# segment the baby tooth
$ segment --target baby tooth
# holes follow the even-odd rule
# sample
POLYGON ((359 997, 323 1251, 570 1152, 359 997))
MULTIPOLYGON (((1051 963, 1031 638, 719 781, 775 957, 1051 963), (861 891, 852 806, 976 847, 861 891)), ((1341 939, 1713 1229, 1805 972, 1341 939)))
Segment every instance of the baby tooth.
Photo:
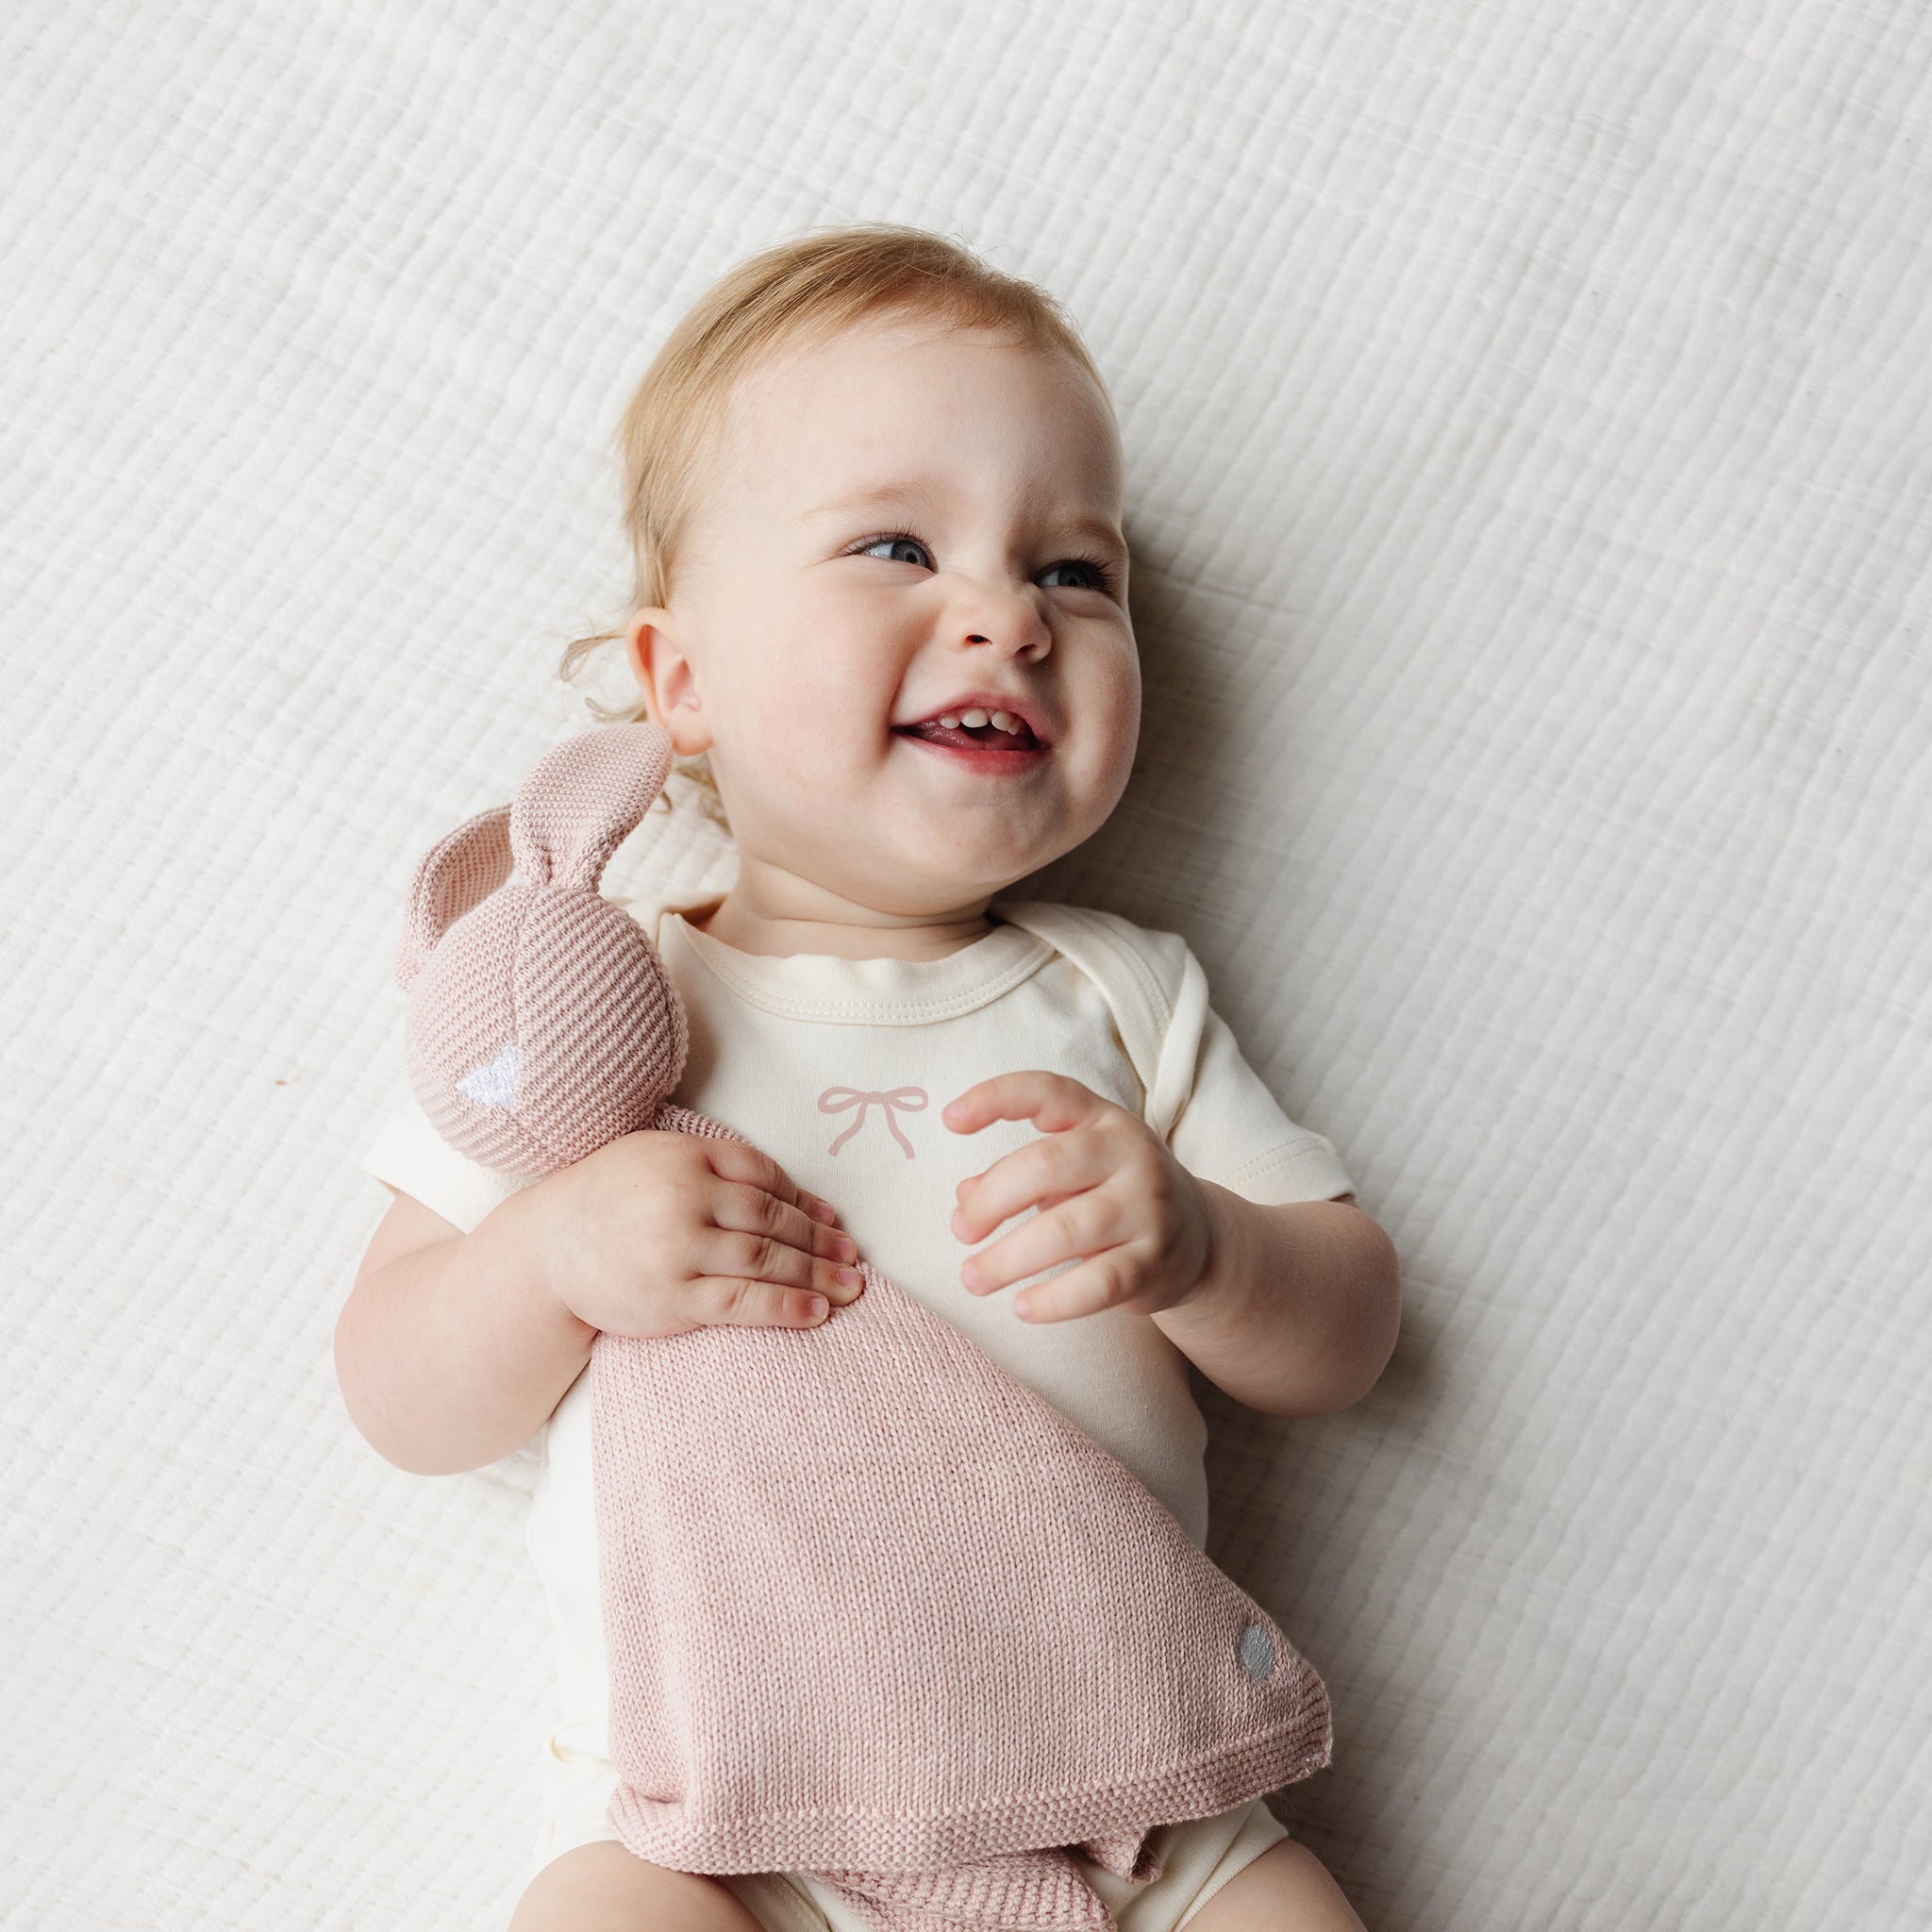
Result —
POLYGON ((960 723, 970 728, 983 727, 989 721, 989 715, 985 709, 976 707, 966 709, 961 716, 960 723))
POLYGON ((961 721, 958 717, 953 714, 948 713, 940 715, 938 722, 943 728, 958 728, 961 721))
POLYGON ((991 715, 991 724, 1003 732, 1010 734, 1016 730, 1017 721, 1010 712, 1002 709, 993 711, 991 715))

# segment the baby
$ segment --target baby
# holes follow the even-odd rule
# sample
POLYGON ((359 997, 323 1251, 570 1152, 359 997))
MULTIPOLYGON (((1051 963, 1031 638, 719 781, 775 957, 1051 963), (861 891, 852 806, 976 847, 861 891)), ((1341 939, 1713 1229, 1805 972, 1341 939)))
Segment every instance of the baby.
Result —
MULTIPOLYGON (((730 891, 635 905, 688 1013, 691 1047, 675 1099, 729 1125, 752 1143, 637 1132, 540 1181, 518 1181, 458 1157, 411 1104, 390 1119, 363 1164, 393 1191, 336 1328, 337 1373, 356 1426, 394 1465, 422 1474, 469 1471, 546 1437, 528 1539, 554 1617, 565 1719, 545 1740, 545 1823, 510 1932, 869 1932, 845 1902, 801 1873, 706 1877, 636 1857, 605 1818, 612 1792, 585 1369, 597 1331, 660 1336, 717 1323, 813 1324, 858 1294, 859 1253, 1125 1463, 1200 1544, 1206 1536, 1205 1425, 1188 1386, 1189 1362, 1240 1401, 1275 1415, 1320 1415, 1358 1400, 1387 1362, 1399 1313, 1396 1257, 1326 1140, 1287 1119, 1210 1008, 1181 1113, 1163 1141, 1099 988, 1046 940, 1000 915, 1000 893, 1091 835, 1123 795, 1137 745, 1141 684, 1127 602, 1121 440, 1091 358, 1049 297, 934 235, 869 226, 808 236, 740 265, 695 305, 649 369, 624 422, 627 512, 638 580, 622 640, 643 703, 727 816, 739 864, 730 891)), ((1136 1886, 1082 1858, 1080 1870, 1124 1932, 1359 1927, 1333 1879, 1260 1803, 1164 1827, 1161 1874, 1136 1886)))

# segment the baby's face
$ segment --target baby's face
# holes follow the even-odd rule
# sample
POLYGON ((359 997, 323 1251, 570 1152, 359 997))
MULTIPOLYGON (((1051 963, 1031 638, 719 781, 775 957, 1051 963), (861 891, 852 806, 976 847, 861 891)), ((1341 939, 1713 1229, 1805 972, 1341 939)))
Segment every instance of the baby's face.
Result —
POLYGON ((707 749, 743 862, 898 918, 945 915, 1000 890, 1082 841, 1108 817, 1127 783, 1138 735, 1141 680, 1127 608, 1120 442, 1091 379, 1065 358, 930 322, 891 319, 868 324, 760 367, 741 384, 713 476, 689 527, 668 608, 659 612, 655 708, 685 755, 707 749), (1024 718, 1019 732, 963 722, 980 711, 1024 718))

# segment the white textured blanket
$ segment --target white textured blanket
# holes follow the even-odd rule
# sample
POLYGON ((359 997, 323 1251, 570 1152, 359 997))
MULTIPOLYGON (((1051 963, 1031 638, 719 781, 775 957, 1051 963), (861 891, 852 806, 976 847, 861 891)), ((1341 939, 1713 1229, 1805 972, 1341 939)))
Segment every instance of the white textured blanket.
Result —
MULTIPOLYGON (((1278 1800, 1378 1932, 1902 1931, 1932 1922, 1928 1277, 1932 758, 1932 23, 1921 4, 381 4, 16 0, 0 20, 4 708, 7 1565, 0 1922, 39 1931, 500 1927, 527 1874, 537 1746, 554 1720, 544 1610, 521 1542, 535 1449, 457 1479, 395 1473, 355 1436, 334 1387, 330 1329, 382 1196, 356 1166, 398 1079, 400 1003, 387 975, 410 863, 588 714, 548 678, 562 640, 616 614, 625 579, 603 439, 662 332, 728 262, 809 223, 894 218, 952 231, 1062 294, 1114 381, 1127 433, 1137 615, 1150 687, 1142 765, 1112 826, 1024 893, 1087 900, 1189 935, 1252 1062, 1341 1153, 1405 1257, 1406 1334, 1382 1386, 1341 1417, 1272 1422, 1210 1393, 1215 1556, 1293 1632, 1335 1696, 1335 1766, 1278 1800)), ((659 853, 692 883, 721 858, 689 824, 659 853)))

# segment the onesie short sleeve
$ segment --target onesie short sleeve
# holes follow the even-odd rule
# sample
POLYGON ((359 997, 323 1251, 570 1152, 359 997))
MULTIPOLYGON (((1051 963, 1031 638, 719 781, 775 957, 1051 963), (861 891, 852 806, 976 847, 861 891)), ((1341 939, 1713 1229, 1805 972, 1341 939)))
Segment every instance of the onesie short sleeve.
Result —
POLYGON ((1324 1199, 1354 1191, 1354 1185, 1330 1141, 1290 1119, 1241 1054, 1229 1026, 1209 1008, 1206 1016, 1191 1092, 1168 1138, 1176 1159, 1191 1174, 1263 1206, 1324 1199))
POLYGON ((488 1168, 458 1154, 436 1129, 410 1091, 401 1091, 360 1163, 363 1172, 415 1199, 467 1234, 501 1203, 531 1181, 488 1168))

